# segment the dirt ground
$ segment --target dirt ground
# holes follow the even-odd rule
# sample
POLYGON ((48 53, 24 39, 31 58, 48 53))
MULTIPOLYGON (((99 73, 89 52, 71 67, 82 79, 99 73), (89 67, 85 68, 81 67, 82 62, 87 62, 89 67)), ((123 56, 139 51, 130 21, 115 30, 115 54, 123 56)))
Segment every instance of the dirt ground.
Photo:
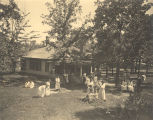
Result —
POLYGON ((107 100, 106 102, 102 101, 95 102, 90 104, 82 101, 82 98, 86 96, 86 94, 81 86, 73 86, 65 88, 63 88, 61 93, 53 94, 51 96, 42 98, 38 98, 37 95, 37 89, 39 85, 44 84, 44 81, 36 79, 34 80, 36 84, 35 88, 32 89, 24 88, 24 83, 28 78, 29 80, 29 76, 22 76, 17 74, 15 75, 6 75, 1 78, 0 87, 0 120, 94 120, 114 120, 118 117, 113 115, 113 108, 115 108, 121 105, 122 105, 129 95, 129 93, 113 92, 115 93, 113 93, 108 90, 106 90, 106 96, 107 100), (111 111, 112 113, 107 114, 107 111, 111 111))

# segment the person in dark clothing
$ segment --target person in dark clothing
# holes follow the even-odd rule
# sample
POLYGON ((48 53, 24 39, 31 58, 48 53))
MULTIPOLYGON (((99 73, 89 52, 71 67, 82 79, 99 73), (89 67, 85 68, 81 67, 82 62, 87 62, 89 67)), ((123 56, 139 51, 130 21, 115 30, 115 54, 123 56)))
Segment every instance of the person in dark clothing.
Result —
POLYGON ((137 81, 137 92, 140 92, 141 88, 142 78, 141 74, 138 74, 137 81))

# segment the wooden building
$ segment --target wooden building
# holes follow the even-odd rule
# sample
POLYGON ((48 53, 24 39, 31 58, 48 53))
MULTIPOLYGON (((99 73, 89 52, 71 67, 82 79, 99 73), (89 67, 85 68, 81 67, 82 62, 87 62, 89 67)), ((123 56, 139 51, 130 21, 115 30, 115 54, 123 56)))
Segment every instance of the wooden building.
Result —
POLYGON ((93 65, 92 60, 91 58, 87 58, 79 60, 71 60, 68 56, 63 60, 59 60, 54 58, 55 50, 53 49, 48 49, 48 47, 42 47, 44 48, 39 48, 31 51, 25 56, 22 57, 21 67, 21 71, 25 73, 28 73, 38 75, 47 75, 63 74, 65 73, 70 74, 74 74, 82 76, 83 73, 91 74, 89 73, 93 71, 93 65))

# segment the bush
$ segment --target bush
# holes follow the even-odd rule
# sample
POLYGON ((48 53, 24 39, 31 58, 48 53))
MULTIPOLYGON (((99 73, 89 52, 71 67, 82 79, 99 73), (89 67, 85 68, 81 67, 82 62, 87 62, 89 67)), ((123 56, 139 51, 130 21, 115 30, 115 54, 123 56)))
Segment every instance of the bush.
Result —
POLYGON ((130 96, 126 102, 125 103, 125 109, 124 107, 125 113, 123 115, 124 119, 126 117, 124 116, 128 116, 126 118, 129 120, 139 120, 144 118, 142 117, 146 117, 150 119, 148 120, 152 120, 153 110, 153 96, 151 95, 139 93, 135 93, 134 95, 130 96))

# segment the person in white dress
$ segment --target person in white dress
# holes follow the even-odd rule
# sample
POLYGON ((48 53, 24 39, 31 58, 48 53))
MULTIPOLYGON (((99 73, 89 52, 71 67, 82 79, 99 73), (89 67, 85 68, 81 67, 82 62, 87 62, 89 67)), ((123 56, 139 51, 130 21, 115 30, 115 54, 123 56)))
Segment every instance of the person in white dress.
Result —
POLYGON ((146 75, 142 75, 143 81, 146 81, 146 75))
POLYGON ((128 89, 130 92, 134 92, 134 86, 133 81, 130 81, 128 85, 128 89))
POLYGON ((29 88, 34 88, 35 85, 33 81, 31 81, 30 84, 29 88))
POLYGON ((105 101, 106 101, 105 88, 105 83, 106 82, 102 81, 99 83, 100 85, 99 98, 105 101))
POLYGON ((39 85, 38 92, 38 96, 43 97, 45 96, 46 92, 46 85, 41 85, 40 87, 39 85))
POLYGON ((51 93, 50 88, 50 82, 46 82, 46 87, 45 94, 46 96, 50 96, 51 93))
POLYGON ((25 88, 29 88, 30 84, 30 81, 27 81, 25 84, 25 88))
POLYGON ((128 88, 127 83, 125 80, 123 80, 121 86, 121 90, 123 91, 127 91, 128 88))
POLYGON ((55 83, 56 81, 55 88, 56 90, 60 91, 60 80, 59 75, 57 78, 56 76, 55 83))

